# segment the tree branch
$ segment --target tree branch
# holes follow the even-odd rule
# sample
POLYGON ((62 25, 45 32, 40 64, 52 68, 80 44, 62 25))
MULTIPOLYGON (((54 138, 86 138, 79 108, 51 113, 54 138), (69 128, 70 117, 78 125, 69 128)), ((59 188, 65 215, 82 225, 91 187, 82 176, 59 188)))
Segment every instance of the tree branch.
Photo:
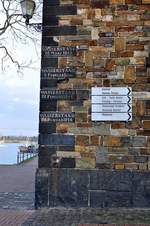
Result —
MULTIPOLYGON (((21 63, 20 62, 20 58, 19 61, 14 58, 16 57, 11 54, 11 49, 13 49, 17 50, 18 46, 20 49, 21 44, 26 45, 32 43, 34 51, 36 55, 38 54, 37 43, 38 45, 39 38, 37 38, 37 33, 31 29, 30 29, 24 25, 26 24, 24 23, 22 14, 20 14, 20 5, 18 1, 16 0, 0 0, 0 19, 1 17, 0 26, 0 47, 2 54, 1 60, 2 64, 2 70, 4 70, 4 62, 6 65, 6 61, 9 59, 17 68, 17 70, 21 70, 20 69, 25 67, 29 67, 29 64, 32 63, 32 60, 25 60, 25 62, 28 61, 29 63, 25 65, 21 63)), ((38 14, 41 10, 41 3, 39 2, 37 6, 38 11, 36 15, 36 18, 39 18, 39 14, 38 14)))
POLYGON ((5 55, 3 56, 1 60, 2 62, 2 71, 4 68, 3 69, 4 61, 8 56, 9 58, 12 62, 13 63, 16 65, 17 65, 18 69, 20 70, 21 65, 20 65, 18 61, 14 60, 10 53, 8 51, 6 47, 4 46, 0 46, 0 49, 3 49, 5 51, 5 55))

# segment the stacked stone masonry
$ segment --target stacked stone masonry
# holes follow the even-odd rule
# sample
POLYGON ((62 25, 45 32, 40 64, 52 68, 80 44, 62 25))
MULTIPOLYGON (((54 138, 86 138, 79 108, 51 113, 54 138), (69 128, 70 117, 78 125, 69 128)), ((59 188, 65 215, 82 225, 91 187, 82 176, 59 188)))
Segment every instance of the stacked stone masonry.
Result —
POLYGON ((137 208, 150 207, 150 172, 148 171, 144 172, 140 171, 140 172, 128 170, 101 170, 93 169, 95 170, 67 169, 62 169, 59 168, 55 169, 41 169, 37 171, 36 184, 36 207, 55 207, 62 206, 67 208, 70 207, 75 208, 79 207, 106 208, 118 208, 116 207, 137 208))
POLYGON ((54 112, 75 113, 74 118, 67 122, 59 116, 53 116, 57 119, 47 118, 41 119, 39 131, 40 133, 39 140, 40 144, 39 165, 40 168, 47 168, 52 167, 52 156, 54 157, 57 151, 78 153, 77 157, 64 158, 64 164, 61 165, 62 168, 66 167, 65 161, 68 163, 67 167, 73 167, 83 169, 119 169, 150 170, 150 0, 65 0, 45 2, 43 13, 43 35, 42 42, 43 50, 42 54, 41 87, 41 97, 40 112, 54 112), (132 107, 133 120, 129 122, 119 121, 96 122, 91 121, 91 88, 96 86, 101 87, 132 87, 133 98, 132 107), (58 75, 56 71, 46 74, 46 68, 62 68, 62 79, 58 75), (50 56, 46 51, 45 46, 53 46, 50 56), (54 96, 47 92, 49 89, 54 91, 54 96), (63 71, 66 68, 70 68, 73 72, 63 71), (43 80, 44 76, 51 76, 47 80, 43 80))

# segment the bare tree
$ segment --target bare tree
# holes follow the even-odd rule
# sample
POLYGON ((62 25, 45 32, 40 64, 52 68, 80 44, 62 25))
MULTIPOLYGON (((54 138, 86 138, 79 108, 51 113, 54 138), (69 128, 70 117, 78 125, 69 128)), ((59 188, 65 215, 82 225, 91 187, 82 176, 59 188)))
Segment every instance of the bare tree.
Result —
MULTIPOLYGON (((32 28, 25 25, 24 19, 21 13, 20 2, 16 0, 0 0, 0 51, 1 69, 4 70, 11 65, 15 66, 17 69, 17 71, 19 71, 25 67, 32 67, 33 63, 39 58, 38 54, 40 47, 40 33, 38 33, 32 28), (23 56, 23 51, 20 50, 27 48, 25 47, 32 46, 30 47, 32 54, 32 56, 28 58, 23 56), (36 56, 33 61, 33 55, 36 56)), ((34 16, 34 21, 36 22, 40 22, 41 18, 41 4, 40 2, 36 2, 37 7, 36 12, 34 16)))

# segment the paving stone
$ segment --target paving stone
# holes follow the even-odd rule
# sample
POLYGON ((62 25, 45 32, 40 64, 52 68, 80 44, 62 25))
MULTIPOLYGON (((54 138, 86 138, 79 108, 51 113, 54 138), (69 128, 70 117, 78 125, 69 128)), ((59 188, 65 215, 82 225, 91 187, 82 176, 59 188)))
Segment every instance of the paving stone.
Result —
POLYGON ((44 6, 49 6, 47 5, 51 6, 55 6, 60 4, 60 0, 54 0, 48 1, 50 0, 45 0, 44 4, 46 5, 44 6))
POLYGON ((133 139, 132 140, 131 143, 132 141, 132 146, 135 147, 145 147, 147 143, 146 138, 147 137, 142 136, 144 137, 140 136, 135 136, 131 138, 133 139))
POLYGON ((10 209, 8 210, 0 209, 0 226, 21 226, 34 212, 34 210, 17 210, 19 209, 15 210, 10 209))
POLYGON ((39 168, 48 168, 52 167, 52 157, 55 153, 56 155, 57 146, 48 146, 50 147, 46 146, 39 146, 39 157, 38 161, 39 165, 39 168))
MULTIPOLYGON (((35 208, 40 207, 48 207, 48 191, 49 187, 48 189, 49 179, 49 172, 46 170, 42 170, 39 172, 38 170, 36 174, 36 179, 35 186, 36 184, 35 199, 35 208)), ((44 162, 43 160, 42 164, 44 162)))
POLYGON ((92 171, 90 174, 90 190, 105 190, 110 191, 127 192, 131 192, 132 188, 132 183, 131 178, 132 180, 132 174, 128 171, 124 171, 102 170, 98 170, 96 171, 92 171))
POLYGON ((56 123, 52 122, 54 123, 50 122, 52 123, 39 123, 39 133, 41 133, 46 134, 44 133, 49 134, 57 132, 56 131, 56 123))
POLYGON ((91 3, 92 7, 97 8, 104 8, 109 6, 110 2, 109 0, 100 0, 102 1, 96 0, 92 0, 91 3))
POLYGON ((149 173, 139 172, 134 172, 133 181, 133 204, 136 208, 137 206, 140 207, 148 207, 150 204, 150 184, 149 173))
POLYGON ((146 66, 150 68, 150 57, 147 57, 146 60, 146 66))
POLYGON ((88 193, 86 187, 87 186, 89 185, 89 180, 88 175, 86 171, 80 171, 80 176, 79 178, 79 172, 75 170, 70 170, 64 169, 60 171, 59 169, 52 171, 53 177, 52 185, 51 188, 50 193, 55 193, 54 198, 53 196, 54 202, 54 206, 63 206, 61 205, 68 207, 87 206, 88 200, 88 193), (57 193, 54 192, 57 190, 53 190, 56 185, 56 182, 54 181, 57 181, 57 189, 58 187, 57 193), (80 178, 81 177, 82 177, 82 181, 80 178))
POLYGON ((118 207, 116 208, 123 207, 131 207, 132 205, 132 196, 131 192, 124 192, 116 191, 118 192, 111 191, 107 191, 104 190, 100 191, 92 191, 89 193, 90 197, 90 206, 96 208, 94 207, 108 208, 106 207, 113 208, 118 207))
POLYGON ((46 26, 43 32, 43 36, 49 36, 49 37, 53 36, 57 36, 72 35, 76 35, 77 33, 76 26, 61 26, 57 27, 53 26, 55 27, 50 26, 52 27, 47 26, 47 28, 46 26))
POLYGON ((54 79, 42 79, 40 84, 40 88, 42 89, 45 88, 52 88, 57 87, 58 80, 54 79))
POLYGON ((99 208, 73 208, 75 209, 69 208, 50 208, 52 209, 47 209, 39 210, 32 215, 22 226, 77 226, 130 226, 134 226, 132 225, 141 226, 146 226, 150 224, 150 211, 149 209, 145 209, 119 208, 113 208, 111 209, 107 208, 103 209, 99 208))
POLYGON ((75 159, 73 158, 62 158, 60 164, 60 168, 75 168, 75 159))
POLYGON ((75 139, 74 135, 69 135, 55 134, 49 135, 51 134, 40 134, 39 138, 40 140, 40 144, 43 145, 74 145, 75 143, 75 139))
POLYGON ((57 101, 55 100, 51 100, 50 104, 49 101, 46 101, 40 102, 40 110, 41 112, 46 111, 56 111, 57 107, 57 101))
POLYGON ((34 209, 34 204, 35 196, 34 192, 0 192, 0 209, 34 209))
POLYGON ((50 6, 46 4, 44 4, 44 11, 45 15, 52 15, 50 16, 57 15, 76 15, 77 13, 77 6, 75 5, 64 5, 60 6, 58 5, 50 6))
POLYGON ((134 156, 134 161, 140 163, 147 163, 148 161, 148 156, 134 156))
POLYGON ((43 26, 58 26, 59 25, 59 21, 58 17, 54 16, 52 16, 44 15, 43 18, 43 26))
POLYGON ((58 42, 54 41, 53 37, 42 37, 42 45, 45 46, 58 46, 58 42))
POLYGON ((41 65, 43 68, 46 67, 58 67, 58 59, 56 58, 44 58, 43 60, 42 58, 41 65))

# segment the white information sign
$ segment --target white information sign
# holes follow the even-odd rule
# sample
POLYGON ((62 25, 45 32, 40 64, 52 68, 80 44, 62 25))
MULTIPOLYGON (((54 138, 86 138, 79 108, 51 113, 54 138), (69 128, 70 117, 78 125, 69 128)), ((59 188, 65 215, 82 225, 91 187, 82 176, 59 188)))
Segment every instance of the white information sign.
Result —
POLYGON ((132 89, 129 87, 93 87, 92 90, 92 98, 91 96, 92 104, 92 121, 131 121, 132 119, 132 89))
POLYGON ((127 104, 128 100, 130 104, 131 102, 131 97, 129 96, 92 96, 92 103, 95 104, 100 104, 98 103, 106 104, 104 103, 113 104, 113 103, 116 104, 114 103, 119 104, 127 104))

